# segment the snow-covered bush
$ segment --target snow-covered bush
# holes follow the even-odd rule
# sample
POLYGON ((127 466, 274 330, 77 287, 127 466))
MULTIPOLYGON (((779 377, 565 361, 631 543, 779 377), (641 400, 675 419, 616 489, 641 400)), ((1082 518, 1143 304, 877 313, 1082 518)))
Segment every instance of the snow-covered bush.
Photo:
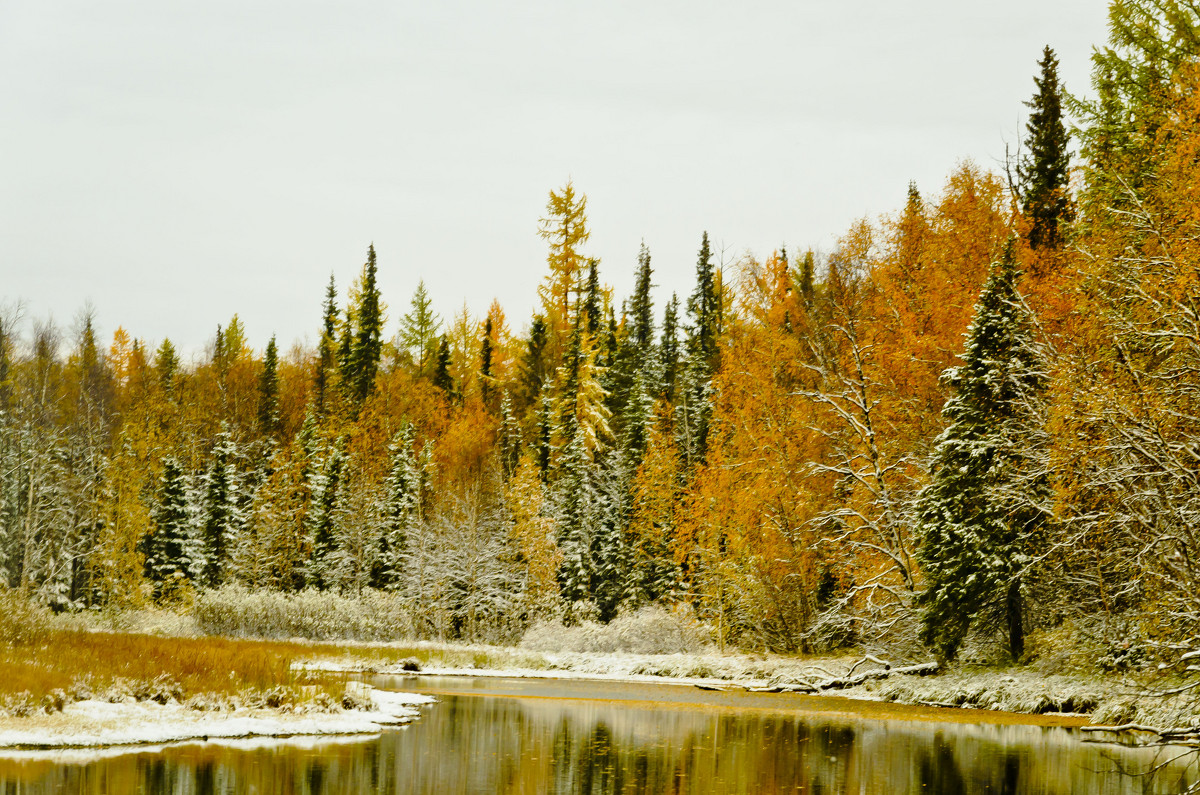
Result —
POLYGON ((670 610, 658 605, 649 605, 632 612, 622 613, 607 625, 586 621, 574 626, 565 626, 558 622, 539 622, 528 630, 520 644, 522 648, 538 651, 561 651, 572 652, 660 654, 692 653, 701 651, 709 641, 710 631, 683 605, 670 610))
POLYGON ((318 640, 394 640, 412 637, 411 609, 406 600, 393 594, 366 590, 357 599, 312 589, 293 594, 270 591, 250 591, 235 585, 200 593, 193 613, 201 632, 215 635, 280 639, 297 637, 318 640))

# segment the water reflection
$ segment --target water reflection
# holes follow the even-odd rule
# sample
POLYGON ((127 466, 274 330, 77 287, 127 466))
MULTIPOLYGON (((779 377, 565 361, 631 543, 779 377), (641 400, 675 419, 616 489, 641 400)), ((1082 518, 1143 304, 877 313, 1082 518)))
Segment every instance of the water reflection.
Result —
MULTIPOLYGON (((1136 775, 1158 760, 1148 753, 1081 743, 1069 730, 1031 727, 934 724, 892 720, 862 720, 839 715, 804 715, 761 708, 717 709, 701 703, 652 704, 642 700, 564 700, 558 698, 440 695, 441 703, 423 709, 419 722, 376 738, 340 741, 314 740, 283 743, 200 744, 95 754, 80 752, 0 760, 0 793, 115 792, 180 793, 437 793, 875 793, 1176 793, 1198 778, 1195 770, 1178 763, 1151 780, 1136 775)), ((535 694, 541 686, 524 684, 522 692, 535 694)), ((561 696, 550 684, 544 692, 561 696)))

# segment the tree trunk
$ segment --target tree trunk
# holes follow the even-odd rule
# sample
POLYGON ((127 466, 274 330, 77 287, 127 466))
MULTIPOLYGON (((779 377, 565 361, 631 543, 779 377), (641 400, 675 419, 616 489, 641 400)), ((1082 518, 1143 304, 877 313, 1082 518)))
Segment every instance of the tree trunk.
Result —
POLYGON ((1009 585, 1006 597, 1006 616, 1008 628, 1010 654, 1014 662, 1019 661, 1024 652, 1023 606, 1019 579, 1014 579, 1009 585))

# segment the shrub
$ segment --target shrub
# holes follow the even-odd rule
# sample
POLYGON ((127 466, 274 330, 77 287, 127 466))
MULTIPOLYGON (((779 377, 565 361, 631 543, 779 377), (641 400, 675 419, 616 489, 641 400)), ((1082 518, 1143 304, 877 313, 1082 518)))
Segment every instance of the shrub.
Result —
POLYGON ((49 611, 25 598, 19 591, 0 585, 0 645, 17 646, 26 646, 40 644, 47 635, 51 618, 49 611))
POLYGON ((540 622, 528 630, 521 642, 521 647, 536 651, 560 651, 571 652, 660 654, 692 653, 702 651, 709 638, 709 632, 685 606, 677 606, 670 611, 659 605, 649 605, 632 612, 624 612, 606 626, 588 620, 575 626, 567 627, 556 621, 540 622))
POLYGON ((240 586, 232 585, 200 593, 195 602, 194 617, 201 631, 208 634, 235 637, 254 637, 270 639, 304 638, 314 640, 393 640, 412 636, 411 612, 405 598, 389 593, 367 590, 357 599, 311 589, 293 594, 286 594, 274 591, 249 591, 240 586))

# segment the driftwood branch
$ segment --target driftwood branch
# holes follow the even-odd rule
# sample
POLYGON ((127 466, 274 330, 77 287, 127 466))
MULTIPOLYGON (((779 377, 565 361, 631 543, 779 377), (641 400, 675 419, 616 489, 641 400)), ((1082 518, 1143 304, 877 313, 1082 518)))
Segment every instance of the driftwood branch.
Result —
POLYGON ((1200 741, 1200 726, 1166 728, 1162 728, 1136 723, 1127 723, 1122 725, 1108 726, 1089 726, 1081 727, 1082 731, 1091 732, 1131 733, 1135 732, 1154 734, 1166 743, 1200 741))
POLYGON ((917 675, 922 676, 936 673, 939 667, 938 662, 930 662, 898 667, 893 667, 890 663, 868 654, 849 668, 844 676, 834 676, 823 670, 827 678, 813 681, 801 679, 797 682, 749 689, 756 692, 782 692, 815 693, 844 689, 860 685, 870 680, 880 680, 895 675, 917 675), (865 662, 871 662, 884 667, 864 671, 857 674, 853 673, 865 662))

